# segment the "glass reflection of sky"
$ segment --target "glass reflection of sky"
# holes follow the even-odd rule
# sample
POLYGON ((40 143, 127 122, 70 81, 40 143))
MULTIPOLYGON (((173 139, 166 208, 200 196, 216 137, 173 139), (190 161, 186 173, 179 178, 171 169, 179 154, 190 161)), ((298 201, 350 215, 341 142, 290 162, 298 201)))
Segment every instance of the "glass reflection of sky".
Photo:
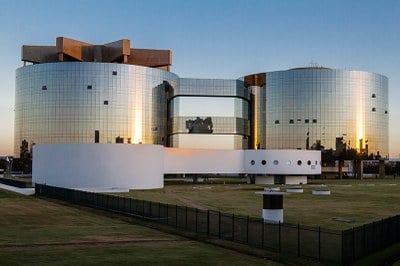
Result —
POLYGON ((209 117, 219 116, 226 117, 231 117, 235 116, 235 99, 230 98, 204 97, 178 97, 174 106, 174 116, 178 116, 209 117))

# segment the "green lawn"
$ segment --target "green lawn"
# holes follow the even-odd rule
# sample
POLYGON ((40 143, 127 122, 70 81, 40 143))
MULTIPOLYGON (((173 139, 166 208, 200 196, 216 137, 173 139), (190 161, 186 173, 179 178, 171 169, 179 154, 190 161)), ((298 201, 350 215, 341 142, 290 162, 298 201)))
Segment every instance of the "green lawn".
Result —
MULTIPOLYGON (((388 179, 340 180, 309 180, 309 184, 303 185, 304 193, 300 194, 289 194, 284 197, 284 222, 294 223, 331 229, 346 229, 392 216, 400 213, 400 179, 388 179), (317 196, 311 194, 312 190, 322 188, 331 190, 331 196, 317 196), (353 223, 347 223, 332 221, 332 217, 341 217, 353 219, 353 223)), ((174 181, 166 181, 164 189, 152 190, 132 191, 128 193, 118 193, 117 195, 152 201, 193 207, 203 209, 211 209, 231 213, 256 217, 261 217, 262 197, 254 192, 263 190, 264 186, 246 184, 243 179, 218 180, 214 179, 205 184, 191 184, 174 181)), ((287 186, 282 185, 280 190, 285 191, 287 186)))
POLYGON ((14 193, 0 190, 0 265, 7 265, 134 265, 150 264, 155 265, 248 265, 276 265, 276 263, 263 259, 246 255, 233 251, 162 232, 119 219, 109 217, 82 209, 68 206, 56 202, 18 195, 14 193))

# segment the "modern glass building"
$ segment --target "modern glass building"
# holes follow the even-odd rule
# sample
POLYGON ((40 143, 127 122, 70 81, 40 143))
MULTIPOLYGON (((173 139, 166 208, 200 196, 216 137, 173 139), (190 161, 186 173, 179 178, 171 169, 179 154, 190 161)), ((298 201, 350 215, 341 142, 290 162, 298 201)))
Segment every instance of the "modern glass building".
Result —
POLYGON ((318 145, 323 145, 326 149, 335 148, 337 138, 343 139, 347 147, 383 156, 388 154, 388 78, 378 74, 362 71, 341 70, 316 67, 300 68, 283 71, 270 72, 266 73, 266 149, 310 149, 318 145))
POLYGON ((186 79, 169 72, 171 63, 171 51, 161 50, 131 49, 129 39, 103 45, 94 45, 60 37, 55 46, 23 46, 22 55, 24 66, 16 70, 15 125, 14 155, 18 157, 25 150, 35 144, 54 143, 130 143, 159 144, 169 147, 234 149, 311 149, 322 145, 326 149, 335 148, 337 138, 342 138, 349 147, 384 156, 388 154, 388 79, 382 75, 361 71, 336 70, 318 67, 293 69, 285 71, 259 73, 232 80, 212 79, 186 79))
POLYGON ((55 63, 37 64, 23 67, 18 69, 16 75, 15 132, 15 154, 19 154, 21 144, 24 139, 31 145, 35 143, 114 143, 118 142, 127 143, 140 143, 163 144, 166 132, 166 84, 175 84, 178 78, 174 73, 157 69, 124 64, 76 62, 61 62, 55 63))
POLYGON ((247 149, 249 144, 250 130, 250 91, 244 87, 243 81, 237 80, 207 79, 187 79, 181 78, 178 87, 173 88, 170 95, 168 104, 169 108, 169 145, 172 147, 211 148, 230 149, 247 149))

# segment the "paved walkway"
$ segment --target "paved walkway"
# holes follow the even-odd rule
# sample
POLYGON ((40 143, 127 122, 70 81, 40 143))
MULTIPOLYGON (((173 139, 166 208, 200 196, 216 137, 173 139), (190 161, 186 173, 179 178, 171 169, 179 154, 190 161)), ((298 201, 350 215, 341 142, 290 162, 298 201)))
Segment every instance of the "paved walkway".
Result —
POLYGON ((0 189, 2 189, 15 192, 21 194, 29 196, 35 194, 35 189, 33 188, 20 188, 3 184, 0 184, 0 189))

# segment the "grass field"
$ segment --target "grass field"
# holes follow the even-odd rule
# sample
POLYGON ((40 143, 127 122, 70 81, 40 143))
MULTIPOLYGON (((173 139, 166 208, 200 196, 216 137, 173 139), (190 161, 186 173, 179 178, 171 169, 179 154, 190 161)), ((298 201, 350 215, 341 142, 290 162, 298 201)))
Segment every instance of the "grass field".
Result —
POLYGON ((31 197, 21 196, 14 193, 0 190, 0 265, 145 265, 238 265, 276 265, 276 263, 263 259, 246 255, 211 245, 194 241, 178 236, 169 234, 121 220, 104 216, 81 208, 75 208, 52 201, 47 201, 31 197))
MULTIPOLYGON (((288 223, 299 223, 303 225, 320 227, 331 229, 346 229, 379 220, 393 215, 400 214, 400 179, 373 179, 355 180, 351 179, 341 180, 309 180, 309 184, 303 185, 304 193, 300 194, 289 194, 284 197, 284 221, 288 223), (322 188, 331 190, 331 196, 317 196, 311 194, 312 190, 322 188), (352 223, 346 223, 333 221, 332 217, 340 217, 352 219, 352 223)), ((262 201, 262 196, 254 194, 258 191, 262 191, 265 186, 246 184, 243 179, 214 179, 202 184, 190 184, 177 181, 166 181, 164 189, 152 190, 132 191, 128 193, 118 193, 117 195, 152 201, 193 207, 201 209, 210 209, 247 216, 261 217, 262 201)), ((287 186, 282 185, 280 190, 285 191, 287 186)))

